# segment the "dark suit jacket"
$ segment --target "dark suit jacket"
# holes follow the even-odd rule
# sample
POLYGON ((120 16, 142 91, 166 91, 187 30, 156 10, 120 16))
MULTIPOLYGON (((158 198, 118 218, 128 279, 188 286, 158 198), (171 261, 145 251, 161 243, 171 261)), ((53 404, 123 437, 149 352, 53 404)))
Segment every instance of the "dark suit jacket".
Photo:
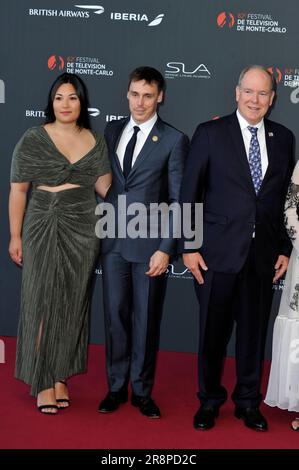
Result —
MULTIPOLYGON (((133 203, 139 202, 144 204, 146 208, 146 214, 142 221, 148 223, 148 229, 145 234, 145 238, 117 238, 117 230, 115 239, 102 239, 102 252, 105 253, 117 249, 126 260, 133 262, 147 262, 155 251, 160 250, 171 255, 175 250, 175 241, 170 234, 170 238, 163 238, 159 237, 155 239, 149 237, 149 221, 150 217, 149 208, 150 203, 169 203, 178 202, 184 163, 189 143, 188 138, 181 132, 164 122, 159 118, 154 125, 129 174, 127 180, 124 178, 116 151, 121 134, 129 119, 127 118, 116 121, 112 121, 106 126, 105 133, 112 168, 113 182, 107 194, 105 201, 111 203, 118 211, 118 195, 126 195, 126 206, 133 203)), ((129 222, 133 216, 127 216, 125 221, 129 222)), ((162 227, 158 226, 158 234, 162 227)))
MULTIPOLYGON (((182 184, 181 202, 203 202, 204 221, 203 230, 203 244, 200 250, 210 270, 221 272, 238 272, 244 264, 248 253, 254 229, 255 236, 256 257, 258 268, 263 275, 273 271, 278 254, 289 256, 291 245, 283 225, 283 212, 285 198, 294 163, 294 136, 286 127, 266 119, 264 120, 268 162, 268 167, 259 192, 256 197, 241 131, 236 113, 233 114, 198 126, 193 137, 182 184)), ((179 246, 181 252, 185 251, 183 245, 184 240, 181 240, 179 246)))

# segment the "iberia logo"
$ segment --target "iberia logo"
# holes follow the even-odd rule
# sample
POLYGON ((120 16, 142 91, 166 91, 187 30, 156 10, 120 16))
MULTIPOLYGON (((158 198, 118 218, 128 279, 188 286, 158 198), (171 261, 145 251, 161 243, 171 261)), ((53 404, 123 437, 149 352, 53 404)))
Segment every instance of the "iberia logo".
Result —
POLYGON ((57 66, 59 70, 63 70, 64 66, 65 63, 63 58, 61 56, 57 55, 53 55, 49 57, 48 62, 48 67, 50 70, 54 70, 57 66))
POLYGON ((228 26, 230 28, 234 27, 235 21, 234 15, 230 12, 222 12, 218 15, 217 19, 217 23, 218 27, 223 28, 224 26, 228 26))
POLYGON ((282 77, 282 73, 280 69, 277 67, 268 67, 267 70, 273 75, 275 79, 277 84, 281 82, 282 77))

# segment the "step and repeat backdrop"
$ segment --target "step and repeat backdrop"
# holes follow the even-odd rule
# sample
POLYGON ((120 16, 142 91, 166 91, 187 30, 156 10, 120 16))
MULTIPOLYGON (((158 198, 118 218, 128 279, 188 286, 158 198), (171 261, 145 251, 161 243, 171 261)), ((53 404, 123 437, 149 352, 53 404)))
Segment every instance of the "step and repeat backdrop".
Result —
MULTIPOLYGON (((95 5, 89 2, 77 3, 73 0, 2 0, 0 7, 0 147, 1 210, 0 335, 16 335, 19 312, 21 270, 10 261, 7 250, 9 235, 7 208, 11 154, 16 143, 27 128, 41 124, 49 88, 56 76, 65 71, 78 74, 86 83, 90 96, 90 112, 93 128, 102 133, 107 122, 128 115, 126 95, 128 75, 133 68, 143 65, 150 65, 160 70, 167 82, 166 100, 159 112, 162 118, 191 136, 198 123, 230 113, 235 109, 235 87, 240 70, 249 64, 264 64, 275 76, 277 83, 277 99, 270 118, 288 126, 299 139, 299 31, 298 27, 299 7, 297 0, 237 0, 233 1, 209 0, 124 0, 95 0, 95 5)), ((168 274, 169 280, 161 331, 161 349, 180 351, 197 351, 198 310, 190 274, 178 260, 169 266, 168 274)), ((100 263, 95 272, 95 284, 92 305, 90 341, 100 343, 104 342, 101 272, 100 263)), ((267 357, 271 355, 272 328, 283 283, 276 288, 267 344, 267 357)), ((233 354, 233 341, 227 353, 233 354)))

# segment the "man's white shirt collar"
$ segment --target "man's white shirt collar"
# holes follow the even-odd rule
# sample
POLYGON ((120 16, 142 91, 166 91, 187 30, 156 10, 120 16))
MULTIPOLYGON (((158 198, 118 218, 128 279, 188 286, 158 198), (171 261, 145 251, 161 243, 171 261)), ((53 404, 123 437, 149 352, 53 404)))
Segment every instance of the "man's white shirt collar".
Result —
POLYGON ((259 128, 257 129, 260 130, 263 128, 264 124, 264 119, 263 119, 257 123, 258 124, 253 125, 247 122, 245 118, 243 117, 239 111, 238 109, 236 112, 238 120, 240 125, 241 131, 243 131, 249 127, 247 126, 259 128))
POLYGON ((130 120, 128 124, 128 132, 131 131, 133 131, 134 126, 138 126, 140 128, 141 132, 145 132, 151 130, 151 129, 157 120, 158 117, 157 114, 156 112, 149 120, 141 124, 137 124, 131 115, 130 120))

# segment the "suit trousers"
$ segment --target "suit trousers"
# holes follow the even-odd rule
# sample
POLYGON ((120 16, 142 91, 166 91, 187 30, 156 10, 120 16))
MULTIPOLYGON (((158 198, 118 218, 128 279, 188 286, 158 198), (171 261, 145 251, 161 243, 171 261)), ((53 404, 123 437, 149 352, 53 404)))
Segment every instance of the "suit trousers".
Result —
POLYGON ((208 270, 204 275, 206 280, 202 286, 195 282, 196 293, 200 304, 200 334, 198 363, 199 379, 199 390, 198 397, 203 405, 218 407, 227 400, 227 392, 221 383, 222 372, 226 353, 226 348, 232 333, 234 322, 236 323, 236 332, 235 355, 237 381, 232 396, 235 405, 239 407, 255 407, 259 405, 262 398, 260 388, 265 342, 273 295, 273 286, 272 281, 274 274, 270 269, 268 275, 259 275, 256 261, 255 242, 253 238, 246 262, 239 273, 222 273, 208 270))
POLYGON ((155 277, 150 277, 144 273, 149 269, 149 263, 134 263, 126 260, 118 252, 110 252, 102 257, 104 310, 106 341, 106 362, 109 390, 115 392, 126 390, 130 380, 133 393, 140 396, 149 397, 153 388, 157 352, 159 345, 159 335, 166 284, 166 278, 165 274, 155 277))

